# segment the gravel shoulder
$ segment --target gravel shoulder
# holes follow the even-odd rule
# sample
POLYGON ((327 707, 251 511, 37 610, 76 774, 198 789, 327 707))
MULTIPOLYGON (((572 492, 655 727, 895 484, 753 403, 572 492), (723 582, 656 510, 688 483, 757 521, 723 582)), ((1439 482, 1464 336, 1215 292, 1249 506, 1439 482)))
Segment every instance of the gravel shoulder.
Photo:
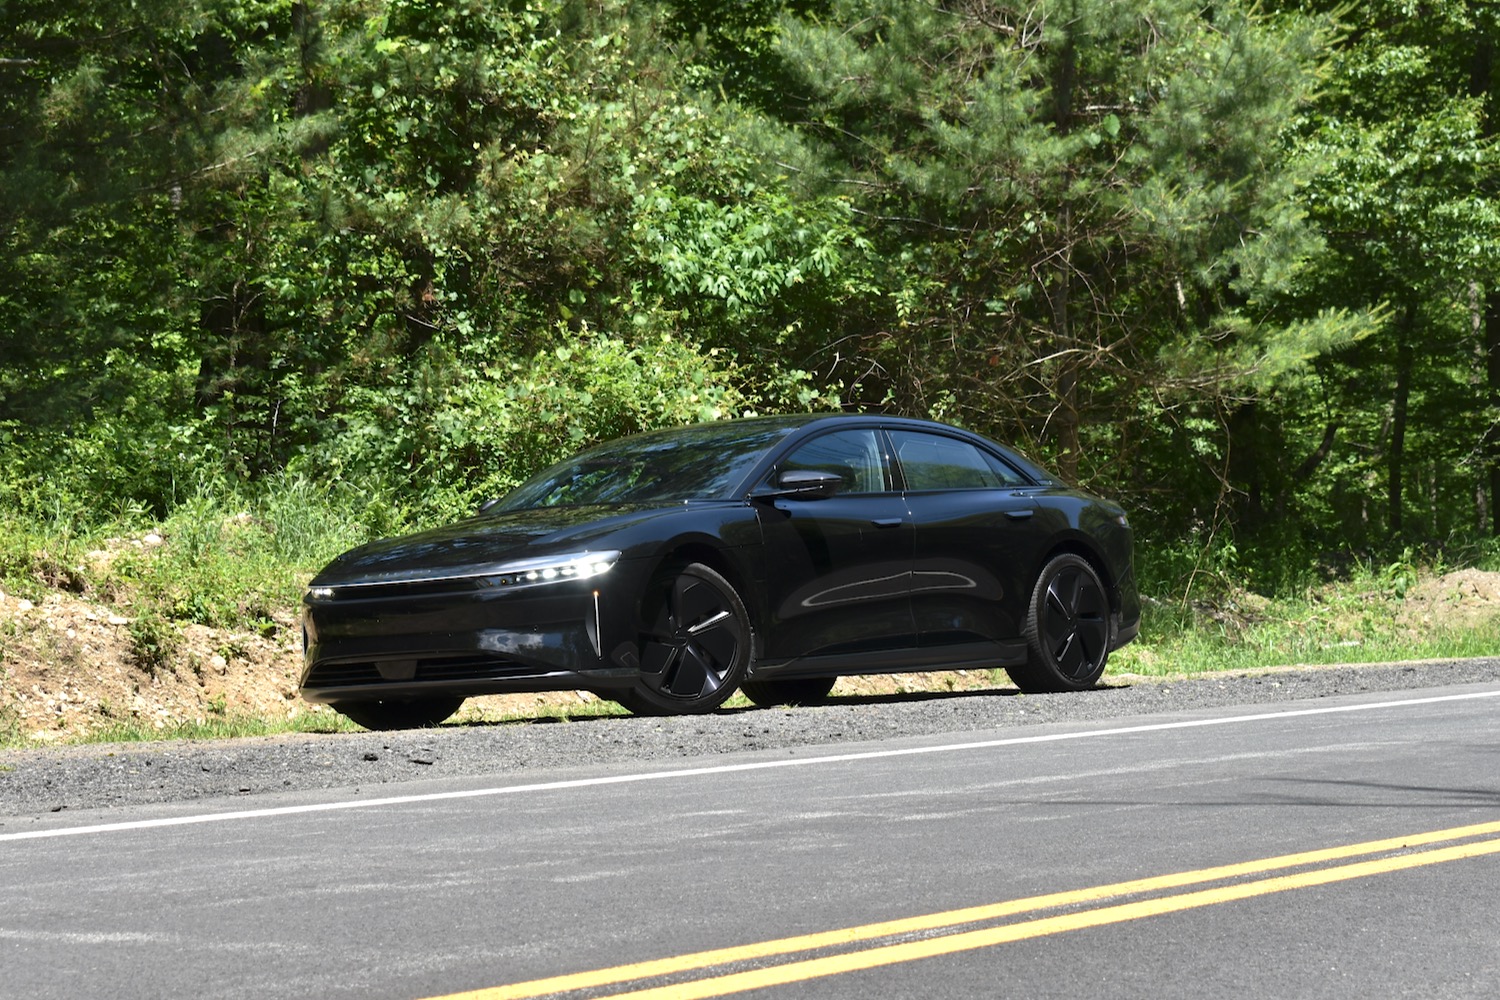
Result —
POLYGON ((12 820, 68 811, 224 797, 252 799, 260 794, 348 787, 368 788, 423 779, 537 772, 581 766, 657 763, 722 754, 1067 723, 1104 721, 1169 712, 1284 703, 1303 699, 1500 682, 1500 658, 1481 659, 1240 672, 1173 681, 1108 675, 1105 686, 1086 693, 1023 696, 1010 689, 842 698, 816 707, 733 710, 706 716, 666 718, 601 718, 450 725, 430 730, 290 736, 204 742, 108 744, 0 751, 0 831, 12 820))

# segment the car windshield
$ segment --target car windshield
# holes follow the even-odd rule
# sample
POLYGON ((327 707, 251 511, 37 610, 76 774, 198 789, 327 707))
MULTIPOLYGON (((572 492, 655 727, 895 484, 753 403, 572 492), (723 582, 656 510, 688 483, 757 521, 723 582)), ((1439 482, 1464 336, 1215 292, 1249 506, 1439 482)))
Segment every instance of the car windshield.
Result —
POLYGON ((796 428, 795 423, 772 420, 703 425, 639 435, 603 444, 545 470, 508 494, 492 511, 501 512, 550 507, 626 503, 666 503, 721 497, 748 473, 765 451, 796 428))

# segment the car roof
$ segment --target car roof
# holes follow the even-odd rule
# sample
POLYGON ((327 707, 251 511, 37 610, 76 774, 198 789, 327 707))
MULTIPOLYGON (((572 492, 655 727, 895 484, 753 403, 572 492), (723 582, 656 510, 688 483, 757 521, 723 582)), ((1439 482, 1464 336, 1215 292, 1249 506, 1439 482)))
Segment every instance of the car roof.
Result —
MULTIPOLYGON (((969 430, 933 420, 878 413, 831 412, 756 416, 711 422, 722 425, 756 423, 774 423, 794 428, 772 452, 794 445, 797 441, 840 426, 914 430, 956 436, 997 452, 1037 485, 1054 486, 1060 483, 1056 475, 1014 449, 969 430)), ((765 463, 759 463, 740 489, 746 489, 766 473, 765 463)))

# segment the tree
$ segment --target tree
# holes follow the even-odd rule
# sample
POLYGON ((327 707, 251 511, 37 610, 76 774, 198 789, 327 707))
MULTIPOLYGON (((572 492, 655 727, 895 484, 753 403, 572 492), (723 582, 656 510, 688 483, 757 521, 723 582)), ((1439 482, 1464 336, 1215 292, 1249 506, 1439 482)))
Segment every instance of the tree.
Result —
MULTIPOLYGON (((0 126, 5 138, 0 154, 0 425, 8 459, 20 454, 73 472, 71 485, 91 500, 99 495, 159 495, 171 489, 170 464, 159 459, 175 450, 173 428, 182 424, 195 365, 191 318, 182 310, 180 255, 194 241, 182 210, 187 191, 213 169, 214 160, 204 155, 205 126, 223 110, 213 103, 209 82, 234 62, 235 28, 215 5, 89 0, 74 5, 19 0, 6 8, 7 33, 0 56, 0 126)), ((274 4, 246 10, 252 23, 270 14, 274 4)), ((7 461, 8 480, 25 478, 7 461)))
POLYGON ((754 331, 788 326, 825 287, 853 237, 846 210, 834 202, 798 207, 735 146, 736 109, 716 112, 685 91, 660 8, 550 0, 511 6, 478 1, 198 0, 179 6, 92 0, 81 5, 22 0, 0 69, 12 82, 0 94, 7 145, 1 155, 0 422, 8 484, 46 484, 63 467, 82 493, 168 506, 177 483, 214 475, 256 479, 289 464, 338 475, 453 484, 461 492, 510 484, 571 441, 792 399, 806 404, 818 394, 754 331), (508 418, 509 392, 560 351, 598 381, 611 413, 541 408, 561 429, 508 418), (719 353, 696 345, 726 329, 733 332, 719 353), (741 374, 730 351, 755 356, 755 374, 741 374), (606 381, 644 394, 603 391, 606 381))
MULTIPOLYGON (((1500 220, 1494 201, 1494 103, 1491 63, 1499 22, 1491 4, 1420 5, 1391 0, 1349 9, 1326 3, 1285 4, 1296 11, 1330 9, 1346 19, 1322 93, 1293 130, 1298 153, 1325 165, 1302 196, 1310 215, 1329 247, 1283 305, 1296 311, 1335 304, 1356 309, 1384 308, 1384 320, 1372 338, 1324 361, 1318 390, 1329 434, 1339 430, 1335 458, 1321 482, 1297 484, 1323 512, 1323 530, 1357 546, 1471 535, 1493 509, 1500 481, 1495 478, 1495 348, 1500 319, 1495 291, 1500 254, 1500 220), (1378 508, 1367 501, 1374 489, 1384 494, 1378 508)), ((1296 435, 1314 439, 1323 429, 1299 418, 1302 401, 1289 398, 1280 409, 1285 431, 1274 439, 1277 448, 1296 435)))
MULTIPOLYGON (((1200 458, 1192 414, 1224 412, 1224 398, 1252 391, 1353 336, 1359 326, 1338 315, 1272 320, 1264 306, 1317 248, 1292 198, 1302 176, 1281 150, 1280 131, 1312 91, 1323 34, 1314 21, 1262 21, 1235 4, 1120 4, 1096 0, 959 3, 887 1, 834 4, 827 18, 785 21, 780 49, 798 82, 797 145, 777 153, 816 189, 848 191, 885 263, 876 294, 823 357, 858 384, 853 400, 939 414, 1022 441, 1051 457, 1067 477, 1105 478, 1143 492, 1159 479, 1200 458)), ((1218 488, 1217 470, 1163 503, 1163 513, 1179 519, 1218 488)))

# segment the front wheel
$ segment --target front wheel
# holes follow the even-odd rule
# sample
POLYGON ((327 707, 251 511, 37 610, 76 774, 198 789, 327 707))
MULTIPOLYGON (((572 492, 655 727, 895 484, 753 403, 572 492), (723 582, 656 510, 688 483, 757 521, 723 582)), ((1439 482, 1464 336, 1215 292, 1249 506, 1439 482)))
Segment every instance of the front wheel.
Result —
POLYGON ((752 634, 747 610, 731 584, 722 575, 707 565, 693 562, 662 578, 653 589, 652 630, 642 639, 640 676, 635 687, 619 699, 632 712, 643 715, 697 714, 712 711, 733 694, 749 666, 752 634))
POLYGON ((463 704, 464 698, 449 696, 402 699, 349 701, 334 703, 333 708, 361 726, 375 731, 434 727, 449 717, 463 704))
POLYGON ((1066 552, 1049 560, 1036 581, 1023 631, 1029 657, 1024 665, 1005 668, 1014 683, 1025 693, 1076 691, 1092 687, 1104 672, 1109 650, 1111 624, 1108 599, 1097 572, 1085 558, 1066 552))
POLYGON ((771 707, 781 705, 809 705, 818 703, 827 698, 836 681, 837 677, 823 677, 759 681, 747 681, 741 684, 741 690, 751 702, 762 707, 771 707))

